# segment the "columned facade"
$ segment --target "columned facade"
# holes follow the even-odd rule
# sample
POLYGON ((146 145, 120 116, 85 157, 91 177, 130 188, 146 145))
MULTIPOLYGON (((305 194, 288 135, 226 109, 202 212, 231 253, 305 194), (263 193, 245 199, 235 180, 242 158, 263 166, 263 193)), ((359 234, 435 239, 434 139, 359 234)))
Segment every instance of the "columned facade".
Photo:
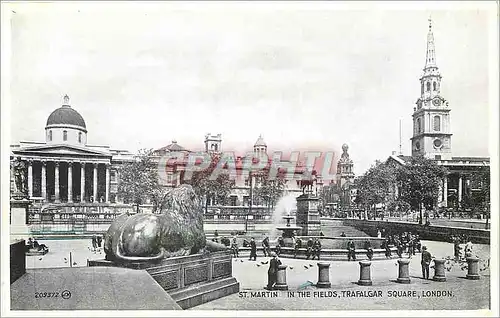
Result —
POLYGON ((102 162, 75 160, 58 160, 42 158, 20 158, 25 161, 27 168, 27 177, 28 193, 30 198, 39 199, 44 202, 63 203, 93 202, 110 203, 110 174, 111 166, 109 162, 102 162))

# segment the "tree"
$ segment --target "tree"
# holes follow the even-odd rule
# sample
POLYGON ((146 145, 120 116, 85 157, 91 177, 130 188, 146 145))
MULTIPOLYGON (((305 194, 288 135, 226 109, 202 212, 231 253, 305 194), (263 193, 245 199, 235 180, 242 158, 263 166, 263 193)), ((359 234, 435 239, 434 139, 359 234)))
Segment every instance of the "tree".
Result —
POLYGON ((139 206, 149 198, 153 204, 153 212, 161 208, 162 199, 165 191, 158 181, 158 175, 157 164, 153 159, 153 149, 141 149, 135 157, 134 155, 134 161, 125 163, 119 170, 120 181, 117 194, 127 201, 132 202, 136 207, 138 213, 139 211, 139 206))
POLYGON ((278 200, 282 197, 285 186, 284 172, 280 169, 275 179, 269 180, 268 173, 262 172, 259 175, 260 185, 254 189, 254 193, 255 197, 265 202, 268 209, 273 209, 278 200))
POLYGON ((400 199, 405 202, 414 210, 420 212, 420 224, 423 220, 422 213, 422 209, 431 210, 437 205, 437 200, 439 193, 440 184, 448 171, 444 167, 437 165, 435 161, 425 158, 422 155, 417 157, 410 157, 406 164, 399 167, 397 174, 397 178, 400 188, 400 199))
POLYGON ((480 170, 476 173, 472 175, 471 183, 474 188, 479 189, 475 196, 475 205, 484 208, 488 208, 490 201, 490 171, 489 167, 480 170))
POLYGON ((231 190, 234 185, 234 180, 231 180, 229 173, 226 169, 219 174, 215 180, 211 180, 210 177, 218 165, 221 159, 220 154, 211 154, 211 161, 208 167, 203 170, 193 172, 191 179, 184 182, 191 185, 197 195, 205 198, 205 214, 208 210, 208 202, 211 197, 215 198, 219 201, 225 201, 231 190))
POLYGON ((374 209, 377 204, 386 203, 391 192, 391 187, 393 187, 396 181, 396 177, 398 168, 390 164, 376 161, 374 165, 361 177, 357 181, 358 194, 355 202, 364 205, 366 209, 374 209))

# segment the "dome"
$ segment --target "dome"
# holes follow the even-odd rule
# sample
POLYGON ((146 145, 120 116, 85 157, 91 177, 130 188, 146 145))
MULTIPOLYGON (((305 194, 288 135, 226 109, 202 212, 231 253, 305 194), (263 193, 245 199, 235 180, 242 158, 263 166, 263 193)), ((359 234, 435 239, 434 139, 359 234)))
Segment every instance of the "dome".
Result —
POLYGON ((75 110, 70 107, 68 103, 69 99, 66 95, 64 99, 64 104, 59 108, 53 111, 49 116, 47 120, 46 127, 51 126, 70 125, 80 127, 86 132, 86 125, 84 120, 82 116, 75 110))
POLYGON ((263 146, 267 147, 267 145, 263 139, 262 136, 259 136, 259 137, 254 145, 255 146, 263 146))

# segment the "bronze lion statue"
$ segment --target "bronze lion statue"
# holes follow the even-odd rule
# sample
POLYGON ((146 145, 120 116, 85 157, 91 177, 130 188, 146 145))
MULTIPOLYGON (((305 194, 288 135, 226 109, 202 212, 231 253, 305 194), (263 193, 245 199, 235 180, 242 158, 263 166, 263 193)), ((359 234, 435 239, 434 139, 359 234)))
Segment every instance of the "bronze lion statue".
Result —
POLYGON ((131 215, 125 213, 116 218, 109 228, 105 236, 104 245, 106 259, 117 262, 150 261, 160 260, 167 257, 180 256, 227 249, 222 244, 207 243, 203 227, 203 210, 199 200, 193 189, 190 185, 182 185, 165 194, 163 207, 159 214, 141 213, 131 215))

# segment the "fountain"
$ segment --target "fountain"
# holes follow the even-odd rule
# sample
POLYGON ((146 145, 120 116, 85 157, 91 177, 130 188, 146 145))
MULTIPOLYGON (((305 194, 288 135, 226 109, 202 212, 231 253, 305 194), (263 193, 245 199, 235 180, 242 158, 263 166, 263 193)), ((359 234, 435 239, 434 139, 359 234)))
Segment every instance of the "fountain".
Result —
POLYGON ((294 195, 285 192, 283 196, 279 199, 273 212, 272 218, 273 226, 270 231, 270 237, 272 241, 276 240, 279 235, 277 231, 286 226, 286 224, 291 224, 289 219, 285 224, 284 221, 287 218, 293 219, 292 211, 296 210, 296 200, 294 195))
POLYGON ((286 225, 284 226, 277 226, 276 229, 279 230, 283 231, 283 235, 282 236, 284 239, 289 238, 290 238, 296 235, 296 231, 302 229, 302 227, 294 225, 293 226, 290 224, 290 220, 293 219, 294 219, 294 217, 290 215, 286 215, 286 216, 281 217, 286 220, 286 225))

